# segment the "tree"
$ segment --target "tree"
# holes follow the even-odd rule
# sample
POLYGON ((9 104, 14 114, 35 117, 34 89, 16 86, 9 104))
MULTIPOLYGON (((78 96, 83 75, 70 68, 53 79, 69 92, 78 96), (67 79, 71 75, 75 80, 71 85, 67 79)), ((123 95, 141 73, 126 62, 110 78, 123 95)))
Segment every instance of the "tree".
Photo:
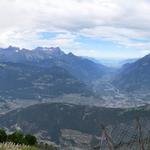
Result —
POLYGON ((35 136, 28 134, 24 137, 24 140, 25 144, 30 145, 31 146, 36 144, 37 142, 37 140, 35 136))
POLYGON ((0 129, 0 142, 6 142, 7 139, 7 135, 4 129, 0 129))

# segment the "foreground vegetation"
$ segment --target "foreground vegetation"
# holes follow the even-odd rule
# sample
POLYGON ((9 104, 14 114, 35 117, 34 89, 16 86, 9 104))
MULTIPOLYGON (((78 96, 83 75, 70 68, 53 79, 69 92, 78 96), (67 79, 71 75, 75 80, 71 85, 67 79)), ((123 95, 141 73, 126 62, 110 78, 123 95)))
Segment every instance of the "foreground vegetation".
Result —
POLYGON ((0 150, 41 150, 38 148, 25 145, 20 145, 22 144, 18 145, 20 144, 8 143, 9 142, 5 143, 1 143, 0 146, 0 150))
POLYGON ((0 150, 55 150, 57 149, 52 146, 53 145, 43 144, 39 144, 37 141, 36 137, 30 134, 25 135, 22 133, 17 131, 10 134, 8 134, 4 131, 6 130, 0 129, 0 150))
POLYGON ((29 134, 25 135, 22 133, 17 131, 11 134, 8 134, 4 131, 6 130, 0 129, 0 141, 1 143, 10 142, 16 144, 21 144, 33 146, 37 144, 37 140, 35 136, 29 134))
POLYGON ((48 146, 47 144, 47 146, 43 145, 29 146, 20 144, 16 144, 7 142, 5 143, 1 143, 0 146, 0 150, 56 150, 56 148, 55 148, 51 145, 48 146))

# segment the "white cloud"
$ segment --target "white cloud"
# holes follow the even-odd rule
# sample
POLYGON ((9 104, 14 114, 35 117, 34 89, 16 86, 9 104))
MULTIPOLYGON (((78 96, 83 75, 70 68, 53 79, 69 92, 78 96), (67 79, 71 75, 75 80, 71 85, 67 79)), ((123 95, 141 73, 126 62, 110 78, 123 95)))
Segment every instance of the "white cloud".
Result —
POLYGON ((78 35, 102 39, 112 41, 118 44, 136 48, 144 51, 150 49, 150 40, 146 41, 135 41, 131 39, 149 39, 150 35, 150 0, 0 0, 0 19, 1 17, 0 26, 0 46, 17 45, 23 47, 34 47, 40 45, 48 46, 49 45, 56 46, 54 45, 60 46, 66 48, 73 48, 71 47, 79 48, 81 43, 76 42, 78 35), (38 33, 43 31, 46 32, 61 32, 54 38, 50 39, 41 39, 38 33))

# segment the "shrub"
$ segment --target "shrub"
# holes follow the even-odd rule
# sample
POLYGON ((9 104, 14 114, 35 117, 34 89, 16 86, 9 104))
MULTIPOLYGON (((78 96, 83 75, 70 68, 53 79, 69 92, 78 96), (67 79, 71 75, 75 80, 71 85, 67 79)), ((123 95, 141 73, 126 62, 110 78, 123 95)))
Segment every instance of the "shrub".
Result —
POLYGON ((24 144, 29 145, 31 146, 36 144, 37 142, 37 140, 35 136, 28 134, 29 135, 25 135, 24 140, 24 144))
POLYGON ((11 133, 13 134, 8 135, 8 141, 12 142, 16 144, 23 144, 24 139, 24 135, 20 132, 16 131, 18 132, 11 133))
POLYGON ((0 130, 0 142, 6 142, 7 138, 7 134, 6 134, 5 130, 1 129, 0 130))

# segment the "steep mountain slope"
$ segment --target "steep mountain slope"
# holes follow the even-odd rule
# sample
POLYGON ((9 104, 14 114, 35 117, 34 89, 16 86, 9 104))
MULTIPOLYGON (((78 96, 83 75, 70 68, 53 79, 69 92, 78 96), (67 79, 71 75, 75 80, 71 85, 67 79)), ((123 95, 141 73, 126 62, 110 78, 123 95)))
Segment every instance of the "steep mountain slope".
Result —
POLYGON ((100 64, 95 63, 88 59, 76 56, 71 53, 67 54, 66 54, 62 51, 61 51, 59 47, 53 48, 54 47, 49 48, 43 47, 39 47, 35 49, 31 50, 23 49, 18 49, 20 48, 9 46, 11 47, 9 47, 5 49, 0 49, 0 62, 5 62, 22 63, 36 65, 38 66, 50 68, 52 66, 58 66, 65 69, 66 70, 71 74, 77 78, 82 81, 89 82, 100 78, 105 74, 108 69, 108 68, 100 64))
POLYGON ((131 93, 130 92, 146 91, 150 91, 150 59, 150 55, 148 55, 140 59, 134 63, 130 64, 127 64, 123 66, 123 67, 117 75, 112 83, 116 86, 121 90, 131 93))
POLYGON ((149 128, 150 122, 150 111, 149 107, 143 107, 136 109, 119 109, 105 108, 75 105, 56 103, 51 104, 41 104, 32 106, 27 108, 14 111, 0 117, 0 122, 1 122, 0 126, 8 128, 12 130, 20 129, 24 132, 28 132, 36 134, 41 134, 43 133, 45 138, 50 136, 52 141, 58 142, 61 135, 61 130, 66 129, 74 130, 93 135, 101 135, 101 124, 107 126, 111 129, 113 129, 112 135, 116 137, 116 135, 118 136, 123 129, 127 129, 130 133, 134 132, 135 126, 133 125, 135 117, 138 116, 142 119, 146 121, 142 125, 145 129, 149 128), (128 129, 131 127, 132 130, 128 129))
POLYGON ((81 82, 78 80, 65 70, 59 67, 55 66, 54 66, 50 68, 44 68, 36 66, 16 63, 1 63, 0 66, 0 95, 6 97, 8 97, 14 99, 18 98, 27 99, 38 99, 50 97, 53 97, 65 94, 71 94, 71 93, 83 95, 87 95, 91 93, 83 82, 81 82))

